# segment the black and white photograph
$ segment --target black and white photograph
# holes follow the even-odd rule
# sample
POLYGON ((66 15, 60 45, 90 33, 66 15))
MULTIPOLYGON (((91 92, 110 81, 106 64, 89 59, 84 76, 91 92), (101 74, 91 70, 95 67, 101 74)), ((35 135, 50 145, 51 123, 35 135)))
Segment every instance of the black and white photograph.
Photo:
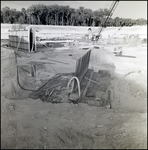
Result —
POLYGON ((147 149, 147 1, 121 1, 118 0, 114 1, 1 1, 1 149, 147 149))

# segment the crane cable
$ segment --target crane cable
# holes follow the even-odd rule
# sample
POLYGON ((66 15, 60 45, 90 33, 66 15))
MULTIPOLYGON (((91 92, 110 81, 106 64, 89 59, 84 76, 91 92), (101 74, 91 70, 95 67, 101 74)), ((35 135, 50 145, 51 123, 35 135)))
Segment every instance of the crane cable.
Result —
POLYGON ((116 3, 118 1, 116 1, 113 3, 112 4, 110 8, 110 11, 106 19, 105 20, 103 25, 99 32, 99 35, 101 33, 104 28, 105 24, 109 18, 110 17, 112 16, 112 12, 115 6, 117 6, 116 3))
POLYGON ((117 5, 115 5, 119 3, 116 3, 120 1, 116 1, 114 2, 113 2, 110 8, 110 11, 106 19, 105 20, 103 25, 101 29, 100 28, 98 29, 91 33, 93 34, 99 30, 100 29, 99 34, 100 35, 104 28, 105 24, 109 18, 110 17, 112 16, 112 11, 114 11, 116 9, 117 5))

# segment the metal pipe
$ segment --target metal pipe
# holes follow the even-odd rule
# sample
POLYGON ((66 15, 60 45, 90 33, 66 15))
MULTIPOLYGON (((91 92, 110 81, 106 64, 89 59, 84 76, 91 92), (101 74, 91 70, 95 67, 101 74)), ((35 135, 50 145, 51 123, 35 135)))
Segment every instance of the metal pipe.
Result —
MULTIPOLYGON (((67 89, 69 90, 69 86, 71 82, 75 79, 77 82, 78 87, 79 99, 81 95, 80 88, 80 83, 78 78, 74 76, 75 77, 72 77, 69 81, 67 85, 67 89)), ((72 88, 70 92, 74 91, 73 90, 72 88)))

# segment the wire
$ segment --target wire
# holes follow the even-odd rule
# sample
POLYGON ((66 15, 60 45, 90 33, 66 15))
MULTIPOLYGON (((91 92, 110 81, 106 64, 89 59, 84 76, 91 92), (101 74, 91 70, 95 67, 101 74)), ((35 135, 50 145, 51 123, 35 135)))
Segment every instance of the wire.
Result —
POLYGON ((16 62, 17 70, 17 82, 20 88, 27 91, 34 91, 36 90, 28 89, 27 89, 23 87, 22 86, 19 81, 19 75, 18 70, 17 57, 16 52, 15 55, 16 62))
MULTIPOLYGON (((35 92, 36 90, 25 88, 20 84, 19 77, 19 72, 17 60, 17 57, 18 53, 17 55, 19 46, 22 36, 21 37, 16 50, 13 49, 11 50, 14 50, 15 58, 16 65, 17 69, 17 82, 20 88, 27 91, 31 91, 35 92)), ((33 40, 33 47, 32 45, 31 51, 32 51, 34 47, 34 43, 35 41, 33 37, 34 42, 33 40)), ((12 48, 6 47, 4 48, 10 49, 12 48)), ((51 66, 54 70, 56 73, 56 70, 51 66)), ((2 46, 1 45, 1 47, 2 47, 2 46)))
POLYGON ((36 90, 28 89, 25 88, 20 84, 19 79, 19 72, 18 74, 19 70, 18 69, 17 56, 19 46, 22 36, 21 37, 16 50, 14 50, 15 58, 17 70, 17 82, 20 88, 27 91, 34 91, 36 90))
POLYGON ((112 15, 112 14, 117 6, 117 5, 119 1, 114 1, 116 2, 113 2, 110 8, 110 11, 106 19, 105 20, 101 29, 100 28, 94 31, 93 33, 98 32, 96 31, 101 30, 99 31, 99 35, 100 35, 104 28, 105 24, 107 21, 112 15))

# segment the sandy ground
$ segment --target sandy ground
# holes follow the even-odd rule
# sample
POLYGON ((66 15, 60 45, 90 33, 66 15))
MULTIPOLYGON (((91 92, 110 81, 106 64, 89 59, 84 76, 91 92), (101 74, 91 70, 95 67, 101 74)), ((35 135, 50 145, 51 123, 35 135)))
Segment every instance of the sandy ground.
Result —
POLYGON ((61 149, 63 148, 70 149, 79 148, 88 149, 92 148, 103 149, 109 148, 114 149, 119 149, 123 148, 127 149, 147 148, 147 131, 146 127, 147 113, 137 113, 125 112, 120 110, 116 110, 104 109, 100 107, 92 107, 85 104, 77 104, 77 105, 65 103, 66 104, 58 104, 44 103, 39 100, 24 99, 24 100, 18 102, 14 100, 9 100, 2 97, 1 121, 2 125, 1 127, 2 147, 5 148, 10 148, 14 149, 19 148, 30 149, 28 148, 38 149, 45 148, 43 149, 57 148, 61 149))
MULTIPOLYGON (((76 60, 87 51, 80 48, 84 47, 88 47, 92 49, 89 68, 94 70, 96 73, 100 70, 110 70, 112 76, 104 77, 95 77, 92 79, 102 84, 108 81, 107 87, 111 92, 112 109, 104 107, 91 105, 84 103, 72 104, 74 103, 66 103, 54 104, 43 102, 39 99, 23 98, 16 100, 7 98, 2 93, 1 98, 1 147, 7 149, 16 149, 20 148, 29 149, 52 149, 50 148, 58 149, 72 149, 76 148, 91 149, 137 149, 147 148, 147 96, 146 92, 147 86, 147 64, 146 60, 147 52, 147 47, 140 46, 136 47, 130 47, 130 46, 103 44, 99 45, 100 49, 96 49, 92 44, 79 43, 79 46, 72 47, 72 46, 61 47, 48 50, 44 47, 37 52, 28 54, 20 53, 23 58, 18 58, 19 67, 23 67, 27 70, 30 70, 32 64, 37 64, 37 75, 34 81, 29 75, 31 73, 24 73, 26 83, 32 80, 30 87, 35 88, 40 86, 57 73, 70 73, 75 71, 76 60), (116 57, 113 53, 116 46, 122 46, 123 54, 126 55, 136 56, 136 58, 120 57, 116 57), (56 62, 53 60, 57 60, 63 63, 56 62)), ((9 78, 13 78, 12 75, 6 76, 11 69, 10 67, 8 72, 5 68, 9 65, 4 63, 8 62, 3 57, 7 57, 6 52, 9 49, 1 48, 2 55, 1 56, 3 59, 1 68, 2 72, 1 80, 8 80, 9 78)), ((97 98, 101 95, 99 90, 97 94, 97 85, 93 84, 92 85, 88 92, 96 91, 95 97, 97 98)), ((87 96, 87 100, 92 100, 93 98, 87 96)), ((1 83, 2 89, 9 85, 2 85, 1 83)), ((25 95, 29 94, 24 91, 25 95)), ((21 77, 23 81, 23 76, 21 76, 21 77)), ((13 71, 15 77, 15 70, 14 72, 13 71)), ((20 75, 22 75, 20 70, 20 75)))

